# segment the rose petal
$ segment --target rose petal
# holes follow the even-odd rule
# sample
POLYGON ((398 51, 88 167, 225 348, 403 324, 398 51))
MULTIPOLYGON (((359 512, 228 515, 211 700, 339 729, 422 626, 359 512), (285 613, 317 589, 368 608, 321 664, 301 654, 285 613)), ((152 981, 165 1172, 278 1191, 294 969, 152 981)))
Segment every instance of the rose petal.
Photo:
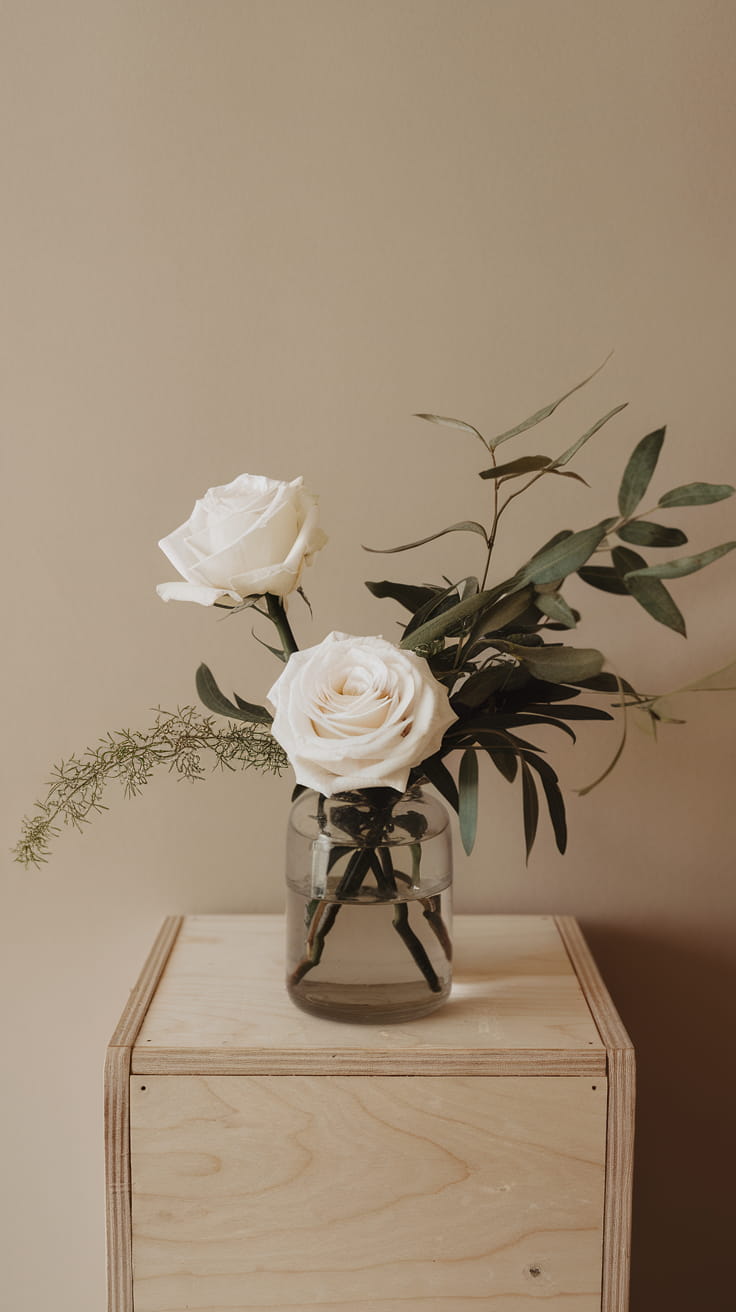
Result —
POLYGON ((192 601, 202 605, 211 606, 221 598, 226 597, 232 600, 233 604, 239 604, 242 599, 240 595, 232 591, 183 582, 172 582, 157 585, 156 590, 159 597, 164 601, 178 600, 185 601, 192 601))

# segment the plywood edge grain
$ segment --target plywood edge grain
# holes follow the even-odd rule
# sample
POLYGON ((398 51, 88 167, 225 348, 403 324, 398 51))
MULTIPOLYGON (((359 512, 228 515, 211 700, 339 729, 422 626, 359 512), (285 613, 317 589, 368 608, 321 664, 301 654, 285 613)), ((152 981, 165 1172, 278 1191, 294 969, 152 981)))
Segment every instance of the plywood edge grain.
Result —
POLYGON ((581 931, 576 918, 569 916, 556 916, 555 922, 581 987, 588 1006, 603 1043, 607 1049, 634 1049, 625 1029, 581 931))
POLYGON ((557 926, 579 980, 587 1003, 607 1051, 608 1095, 606 1158, 606 1173, 601 1312, 627 1312, 629 1304, 630 1251, 635 1113, 635 1057, 633 1045, 612 1001, 576 920, 568 916, 555 917, 557 926))
POLYGON ((445 1075, 551 1075, 582 1076, 607 1074, 606 1053, 602 1050, 557 1050, 547 1049, 467 1051, 431 1049, 425 1052, 412 1047, 401 1051, 377 1051, 341 1049, 335 1052, 304 1049, 229 1049, 215 1048, 175 1049, 138 1047, 133 1050, 130 1074, 143 1075, 445 1075))
POLYGON ((131 1051, 146 1012, 167 962, 183 921, 183 917, 168 917, 161 928, 108 1046, 104 1076, 104 1103, 108 1312, 133 1312, 131 1233, 131 1209, 129 1091, 131 1051))
POLYGON ((635 1061, 633 1047, 609 1051, 607 1143, 603 1254, 602 1312, 628 1312, 632 1207, 635 1104, 635 1061))

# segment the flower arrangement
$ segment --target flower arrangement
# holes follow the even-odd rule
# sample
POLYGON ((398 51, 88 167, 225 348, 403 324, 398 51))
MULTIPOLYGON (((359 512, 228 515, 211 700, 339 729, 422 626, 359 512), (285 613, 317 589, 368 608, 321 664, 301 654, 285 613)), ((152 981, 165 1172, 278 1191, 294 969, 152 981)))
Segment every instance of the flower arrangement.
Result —
MULTIPOLYGON (((302 477, 287 483, 245 474, 205 493, 186 522, 159 543, 182 580, 158 585, 160 597, 255 613, 274 624, 272 653, 285 667, 266 697, 272 708, 223 693, 206 665, 196 672, 199 699, 222 723, 189 707, 174 713, 159 711, 151 730, 110 733, 97 747, 58 766, 45 796, 25 823, 15 856, 25 864, 43 861, 61 821, 78 827, 102 808, 107 780, 120 779, 127 793, 137 793, 160 764, 188 779, 201 779, 207 761, 219 768, 294 769, 297 793, 311 788, 324 800, 354 793, 380 807, 384 825, 398 796, 416 784, 429 781, 457 813, 465 850, 473 848, 478 818, 478 755, 486 754, 506 783, 520 783, 527 856, 537 833, 540 796, 546 803, 558 849, 564 852, 567 838, 565 808, 557 774, 540 748, 527 736, 542 725, 574 738, 574 723, 622 717, 621 741, 610 770, 624 747, 626 710, 633 708, 655 727, 664 717, 660 694, 641 694, 621 675, 604 670, 603 652, 573 643, 579 613, 563 594, 564 581, 575 575, 593 588, 638 604, 655 620, 685 636, 685 621, 665 584, 703 568, 735 548, 733 540, 694 555, 647 561, 638 550, 678 548, 688 542, 685 533, 640 511, 665 439, 664 427, 647 434, 636 446, 623 471, 615 511, 591 526, 558 532, 505 579, 494 577, 494 550, 503 520, 515 501, 542 480, 583 478, 569 466, 582 447, 623 409, 619 404, 557 455, 525 454, 509 460, 499 458, 500 446, 538 426, 592 376, 515 426, 489 440, 470 423, 427 413, 418 418, 458 431, 480 444, 484 452, 480 477, 488 487, 488 521, 460 521, 389 552, 412 550, 452 532, 470 535, 481 549, 480 568, 459 580, 417 585, 381 580, 365 585, 375 597, 395 601, 407 615, 399 641, 331 632, 319 644, 299 651, 286 601, 302 589, 304 570, 328 541, 318 523, 318 499, 304 488, 302 477), (607 697, 611 711, 596 703, 607 697)), ((733 494, 731 485, 694 482, 659 495, 654 511, 715 503, 733 494)), ((701 686, 731 687, 712 677, 701 686)))

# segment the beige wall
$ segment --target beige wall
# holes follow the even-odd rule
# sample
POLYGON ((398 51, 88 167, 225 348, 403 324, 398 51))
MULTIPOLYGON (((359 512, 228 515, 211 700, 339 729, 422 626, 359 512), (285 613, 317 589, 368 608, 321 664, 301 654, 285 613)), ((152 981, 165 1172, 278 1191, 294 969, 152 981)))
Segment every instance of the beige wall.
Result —
MULTIPOLYGON (((222 623, 202 607, 160 604, 153 585, 172 575, 155 542, 183 519, 198 493, 243 471, 305 477, 320 494, 331 543, 308 580, 316 619, 295 611, 304 644, 332 629, 390 633, 395 611, 360 588, 386 569, 358 545, 402 540, 484 511, 474 446, 410 418, 419 409, 460 415, 497 432, 616 352, 603 374, 550 423, 542 449, 557 450, 620 399, 631 407, 577 462, 594 490, 567 483, 509 516, 505 554, 513 563, 563 523, 578 528, 609 512, 620 467, 637 438, 664 421, 670 426, 659 490, 693 479, 736 481, 734 344, 736 179, 733 77, 736 8, 721 0, 156 0, 152 3, 4 0, 2 21, 3 363, 5 686, 6 847, 53 760, 83 747, 108 728, 146 723, 150 707, 191 701, 195 663, 205 658, 227 684, 259 700, 273 671, 242 618, 222 623)), ((687 726, 666 732, 659 747, 636 733, 618 774, 585 800, 570 794, 571 850, 559 859, 545 831, 529 870, 524 869, 518 798, 489 775, 478 850, 457 862, 460 910, 555 910, 579 915, 639 1050, 641 1084, 634 1312, 722 1307, 729 1288, 731 1187, 721 1174, 731 1089, 719 1040, 733 999, 734 702, 704 697, 687 726)), ((105 1043, 160 920, 168 912, 280 909, 282 837, 289 781, 219 777, 193 789, 163 778, 135 803, 118 800, 84 837, 64 833, 48 868, 26 875, 9 862, 5 876, 5 1022, 3 1292, 14 1312, 98 1312, 103 1304, 100 1073, 105 1043)), ((580 638, 603 648, 640 687, 663 689, 723 664, 736 652, 733 557, 674 587, 692 633, 687 644, 623 603, 570 587, 587 612, 580 638)), ((558 754, 569 787, 583 784, 605 763, 616 734, 583 734, 579 748, 558 754)), ((460 567, 473 539, 401 559, 403 578, 423 578, 460 567)), ((695 550, 735 535, 729 502, 688 516, 695 550)))

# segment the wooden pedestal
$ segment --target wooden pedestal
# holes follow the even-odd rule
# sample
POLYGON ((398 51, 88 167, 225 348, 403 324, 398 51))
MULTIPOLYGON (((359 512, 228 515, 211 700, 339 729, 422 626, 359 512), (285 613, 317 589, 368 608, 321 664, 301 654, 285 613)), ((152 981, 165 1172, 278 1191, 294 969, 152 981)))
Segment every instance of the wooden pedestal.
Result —
POLYGON ((276 916, 196 916, 166 921, 112 1040, 106 1068, 106 1128, 109 1312, 317 1312, 533 1312, 625 1312, 627 1305, 634 1096, 634 1052, 573 918, 544 916, 469 916, 455 918, 456 972, 451 1000, 434 1015, 400 1026, 353 1026, 314 1019, 293 1008, 282 987, 283 921, 276 916))

